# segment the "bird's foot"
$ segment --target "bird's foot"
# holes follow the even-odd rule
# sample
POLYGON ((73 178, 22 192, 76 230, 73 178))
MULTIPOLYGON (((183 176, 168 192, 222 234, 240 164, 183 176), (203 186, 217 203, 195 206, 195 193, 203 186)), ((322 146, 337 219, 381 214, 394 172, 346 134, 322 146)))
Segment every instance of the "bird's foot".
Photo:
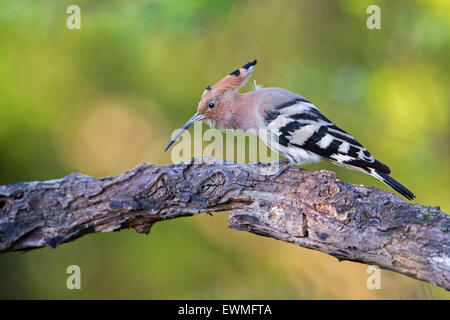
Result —
POLYGON ((274 162, 277 163, 280 165, 280 164, 284 164, 286 165, 290 164, 292 165, 289 159, 282 159, 274 162))
MULTIPOLYGON (((272 181, 274 181, 285 171, 291 168, 291 167, 296 164, 288 161, 290 160, 284 159, 278 162, 274 162, 275 166, 277 164, 285 164, 284 166, 280 166, 277 173, 273 176, 272 177, 272 181)), ((302 172, 307 170, 304 168, 295 168, 297 169, 301 171, 302 172)))
MULTIPOLYGON (((275 181, 283 172, 291 167, 291 166, 295 164, 293 163, 288 162, 288 163, 283 166, 282 166, 279 168, 277 173, 273 176, 272 177, 272 181, 275 181)), ((279 164, 282 163, 283 160, 280 160, 281 161, 277 163, 279 164)), ((284 161, 283 163, 285 163, 284 161)))
POLYGON ((257 162, 255 163, 258 165, 265 165, 278 166, 282 164, 288 164, 291 162, 287 159, 281 159, 283 160, 278 160, 270 162, 255 161, 257 162))

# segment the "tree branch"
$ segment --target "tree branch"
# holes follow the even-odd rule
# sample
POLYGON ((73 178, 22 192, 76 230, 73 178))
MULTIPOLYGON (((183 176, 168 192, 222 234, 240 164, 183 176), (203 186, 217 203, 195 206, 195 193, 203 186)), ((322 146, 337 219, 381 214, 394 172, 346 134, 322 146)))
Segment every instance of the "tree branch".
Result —
POLYGON ((61 179, 38 182, 17 183, 0 187, 0 252, 27 250, 43 247, 56 248, 59 244, 70 241, 89 233, 135 228, 137 232, 148 233, 155 222, 199 213, 229 210, 229 227, 281 240, 330 254, 340 259, 372 264, 432 283, 450 290, 450 244, 449 237, 450 217, 438 208, 408 203, 390 192, 346 183, 337 180, 334 173, 326 171, 314 172, 301 172, 297 169, 288 169, 273 182, 272 178, 279 168, 266 164, 241 164, 220 162, 208 163, 195 163, 191 160, 187 163, 159 166, 144 164, 118 176, 97 179, 78 173, 71 174, 61 179))

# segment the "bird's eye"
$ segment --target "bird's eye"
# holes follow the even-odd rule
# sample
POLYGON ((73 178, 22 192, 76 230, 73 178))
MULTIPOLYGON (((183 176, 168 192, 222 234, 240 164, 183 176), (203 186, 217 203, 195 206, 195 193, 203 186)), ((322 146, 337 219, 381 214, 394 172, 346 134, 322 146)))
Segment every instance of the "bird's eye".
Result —
POLYGON ((209 102, 208 107, 209 105, 209 109, 210 108, 216 107, 214 106, 216 105, 215 102, 209 102))

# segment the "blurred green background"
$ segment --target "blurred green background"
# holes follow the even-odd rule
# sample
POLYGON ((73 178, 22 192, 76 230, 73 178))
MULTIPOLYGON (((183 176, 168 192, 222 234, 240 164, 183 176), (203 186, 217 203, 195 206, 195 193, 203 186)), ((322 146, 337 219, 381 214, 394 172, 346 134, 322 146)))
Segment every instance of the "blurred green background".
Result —
MULTIPOLYGON (((265 87, 283 87, 309 98, 331 119, 357 137, 378 158, 391 166, 393 176, 415 192, 418 203, 438 206, 450 213, 449 181, 450 157, 449 139, 450 0, 363 1, 359 0, 327 1, 213 1, 209 0, 145 1, 61 1, 1 0, 0 8, 0 184, 58 178, 75 171, 98 177, 118 174, 145 162, 160 164, 170 163, 170 153, 162 152, 172 132, 193 115, 203 89, 255 57, 259 60, 252 77, 265 87), (66 29, 66 7, 75 3, 81 7, 81 30, 66 29), (369 30, 366 26, 368 4, 380 5, 382 30, 369 30)), ((382 290, 367 290, 366 265, 339 261, 327 255, 270 239, 228 229, 226 212, 211 217, 205 214, 156 224, 148 237, 138 234, 133 230, 90 235, 56 249, 41 249, 23 254, 13 253, 0 255, 0 298, 88 298, 213 299, 217 298, 318 299, 419 299, 450 298, 450 294, 434 286, 388 271, 382 271, 382 290), (69 291, 66 287, 66 267, 72 264, 81 266, 82 289, 69 291)), ((386 188, 372 177, 325 163, 306 166, 309 170, 326 169, 335 171, 343 181, 386 188)))

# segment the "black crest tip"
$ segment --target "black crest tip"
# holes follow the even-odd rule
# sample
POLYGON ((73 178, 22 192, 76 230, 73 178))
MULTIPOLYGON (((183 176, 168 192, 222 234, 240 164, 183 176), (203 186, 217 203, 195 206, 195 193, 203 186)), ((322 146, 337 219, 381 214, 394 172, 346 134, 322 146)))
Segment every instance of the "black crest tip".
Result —
POLYGON ((251 66, 255 66, 257 64, 257 60, 256 59, 254 60, 250 62, 249 62, 242 67, 248 70, 251 66))
POLYGON ((211 87, 208 85, 205 90, 211 90, 211 87))
POLYGON ((239 76, 240 74, 240 72, 238 68, 237 70, 236 70, 231 73, 230 74, 230 75, 239 76))

